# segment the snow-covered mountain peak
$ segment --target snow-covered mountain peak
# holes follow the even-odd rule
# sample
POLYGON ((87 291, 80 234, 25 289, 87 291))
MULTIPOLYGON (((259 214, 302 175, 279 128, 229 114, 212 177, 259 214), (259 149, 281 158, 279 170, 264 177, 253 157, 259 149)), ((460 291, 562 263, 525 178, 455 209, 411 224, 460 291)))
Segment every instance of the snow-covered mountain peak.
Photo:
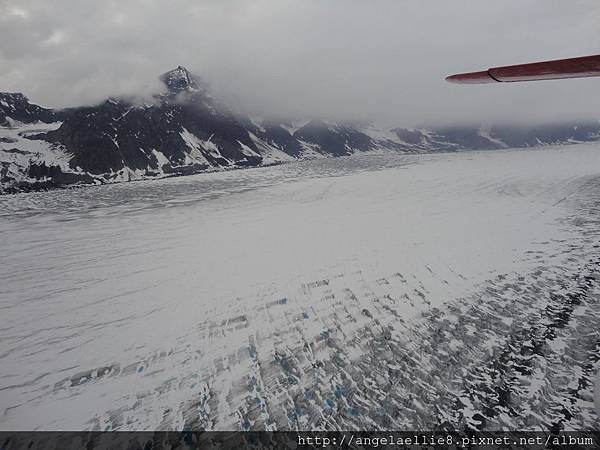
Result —
POLYGON ((2 92, 0 95, 0 111, 7 113, 12 112, 29 104, 29 100, 24 94, 20 93, 14 93, 2 92))
POLYGON ((28 101, 28 98, 23 94, 19 92, 0 92, 0 98, 1 100, 6 102, 11 101, 28 101))
POLYGON ((8 92, 0 92, 0 126, 8 124, 8 119, 14 120, 20 122, 28 123, 38 121, 49 123, 59 120, 62 114, 52 110, 44 108, 38 105, 30 103, 29 99, 23 94, 19 92, 10 93, 8 92))

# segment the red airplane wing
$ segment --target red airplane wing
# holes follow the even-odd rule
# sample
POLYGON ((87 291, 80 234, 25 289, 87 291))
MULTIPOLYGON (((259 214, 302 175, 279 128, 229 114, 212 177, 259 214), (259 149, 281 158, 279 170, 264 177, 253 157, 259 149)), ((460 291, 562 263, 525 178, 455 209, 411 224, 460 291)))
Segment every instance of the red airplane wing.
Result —
POLYGON ((556 79, 589 77, 600 76, 600 55, 589 56, 524 64, 491 68, 485 71, 465 73, 452 75, 445 78, 449 82, 463 84, 477 84, 501 82, 511 82, 541 80, 556 79))

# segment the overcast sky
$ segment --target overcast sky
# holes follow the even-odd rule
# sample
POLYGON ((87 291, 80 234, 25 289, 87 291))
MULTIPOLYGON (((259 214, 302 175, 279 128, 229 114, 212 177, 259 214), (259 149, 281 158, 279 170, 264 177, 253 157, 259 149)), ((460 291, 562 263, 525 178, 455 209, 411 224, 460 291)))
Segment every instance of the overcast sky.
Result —
POLYGON ((486 69, 491 66, 600 53, 600 2, 596 0, 409 0, 121 0, 117 1, 53 0, 0 0, 0 91, 22 91, 35 102, 52 107, 94 103, 110 95, 142 93, 156 89, 156 75, 182 64, 208 81, 218 95, 246 110, 265 116, 288 114, 383 120, 400 125, 465 121, 542 121, 600 117, 600 78, 580 80, 474 86, 457 86, 444 82, 444 76, 456 72, 486 69))

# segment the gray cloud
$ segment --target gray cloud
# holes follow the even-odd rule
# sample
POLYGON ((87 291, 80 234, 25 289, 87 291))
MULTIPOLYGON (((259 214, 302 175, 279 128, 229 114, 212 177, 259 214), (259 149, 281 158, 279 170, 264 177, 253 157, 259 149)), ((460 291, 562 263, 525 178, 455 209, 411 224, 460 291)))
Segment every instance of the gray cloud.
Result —
POLYGON ((376 119, 398 124, 494 121, 529 121, 600 118, 600 79, 464 87, 448 84, 443 79, 449 73, 484 69, 491 66, 600 53, 600 6, 596 0, 505 0, 501 2, 476 0, 435 1, 431 0, 167 0, 163 1, 131 0, 97 2, 76 0, 0 0, 0 91, 22 91, 32 99, 45 105, 60 106, 94 103, 110 95, 143 94, 157 89, 156 75, 180 64, 203 76, 225 100, 263 115, 317 115, 325 117, 376 119))

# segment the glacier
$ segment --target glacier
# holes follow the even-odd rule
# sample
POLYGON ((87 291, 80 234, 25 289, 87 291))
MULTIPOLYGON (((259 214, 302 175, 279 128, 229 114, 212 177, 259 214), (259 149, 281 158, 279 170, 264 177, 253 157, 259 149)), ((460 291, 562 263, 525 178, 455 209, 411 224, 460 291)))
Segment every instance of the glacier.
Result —
POLYGON ((403 156, 385 152, 294 162, 276 166, 66 190, 0 196, 0 310, 0 430, 348 430, 353 429, 580 430, 597 428, 593 381, 600 366, 600 223, 600 145, 580 145, 403 156))

